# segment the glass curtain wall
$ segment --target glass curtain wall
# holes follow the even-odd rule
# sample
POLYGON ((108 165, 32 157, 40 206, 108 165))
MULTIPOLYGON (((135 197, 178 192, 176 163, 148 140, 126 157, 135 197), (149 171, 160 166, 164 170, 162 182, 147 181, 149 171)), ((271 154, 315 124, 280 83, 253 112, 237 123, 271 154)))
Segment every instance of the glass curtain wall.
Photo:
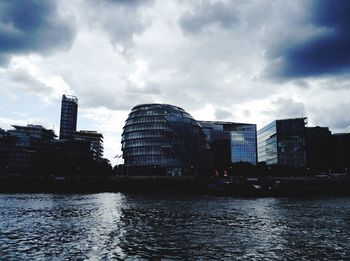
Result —
POLYGON ((277 136, 276 121, 274 121, 269 124, 258 131, 257 138, 258 136, 258 161, 260 162, 264 162, 268 165, 278 164, 277 140, 277 136))
POLYGON ((202 129, 198 122, 181 108, 175 106, 164 104, 145 104, 134 107, 126 120, 122 135, 122 148, 124 161, 126 166, 149 166, 167 168, 175 168, 185 170, 193 170, 201 168, 209 168, 210 158, 209 146, 206 140, 202 129))
POLYGON ((231 162, 235 163, 240 162, 247 162, 255 165, 257 161, 257 151, 256 144, 257 140, 256 133, 256 125, 251 124, 247 125, 239 125, 235 126, 233 131, 231 133, 231 162))
POLYGON ((305 138, 305 130, 306 118, 298 118, 294 119, 286 119, 274 121, 258 131, 258 162, 266 162, 267 165, 280 164, 278 165, 297 167, 306 167, 305 138))

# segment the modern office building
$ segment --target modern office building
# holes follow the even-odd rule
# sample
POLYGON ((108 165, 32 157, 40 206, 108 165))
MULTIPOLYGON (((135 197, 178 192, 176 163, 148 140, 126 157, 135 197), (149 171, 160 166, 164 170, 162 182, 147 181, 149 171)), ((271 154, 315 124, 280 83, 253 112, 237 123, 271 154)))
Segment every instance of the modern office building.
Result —
POLYGON ((128 117, 124 126, 122 136, 122 148, 126 174, 141 175, 164 175, 171 176, 194 175, 207 175, 211 166, 211 157, 209 145, 199 123, 189 114, 182 109, 176 106, 165 104, 142 104, 134 107, 128 117))
POLYGON ((306 165, 309 173, 318 173, 323 171, 327 171, 332 168, 332 154, 334 154, 332 147, 332 134, 328 127, 321 127, 318 126, 314 127, 305 127, 306 135, 306 157, 307 163, 306 165))
POLYGON ((95 131, 81 130, 79 131, 78 131, 73 134, 74 138, 74 140, 79 141, 85 141, 91 143, 90 148, 93 153, 93 156, 94 160, 101 160, 103 157, 103 150, 104 152, 103 143, 103 136, 102 134, 95 131))
POLYGON ((42 165, 39 163, 39 159, 50 146, 52 141, 54 140, 56 136, 53 130, 47 129, 39 125, 31 125, 23 126, 13 125, 14 129, 7 131, 7 136, 2 145, 2 152, 5 156, 6 160, 4 163, 7 172, 22 174, 30 173, 33 175, 38 174, 41 170, 42 165))
POLYGON ((44 128, 44 127, 40 125, 36 125, 28 124, 27 126, 11 125, 15 128, 12 130, 8 130, 8 133, 16 137, 18 145, 29 146, 34 143, 37 144, 48 144, 49 142, 57 137, 54 132, 53 130, 44 128))
POLYGON ((257 162, 257 142, 256 125, 254 124, 227 122, 215 121, 199 121, 208 140, 213 154, 213 159, 214 169, 227 169, 231 163, 246 162, 255 165, 257 162))
POLYGON ((350 133, 336 133, 332 135, 332 144, 331 148, 332 160, 333 171, 343 172, 344 171, 348 173, 349 173, 350 169, 350 133))
POLYGON ((76 130, 77 124, 78 101, 78 98, 74 96, 68 95, 63 95, 62 98, 61 108, 60 129, 60 133, 59 138, 62 139, 67 139, 72 138, 73 135, 76 130))
POLYGON ((273 121, 258 131, 258 162, 264 162, 268 165, 276 165, 306 168, 305 132, 306 118, 297 118, 295 119, 286 119, 273 121))
POLYGON ((10 156, 9 154, 10 148, 14 146, 14 140, 12 139, 10 139, 10 135, 4 130, 1 127, 0 129, 0 175, 4 174, 4 173, 8 172, 8 163, 10 156))
POLYGON ((69 139, 61 139, 53 141, 47 153, 46 160, 43 162, 46 164, 46 168, 49 169, 50 175, 56 176, 92 176, 95 170, 96 165, 93 163, 98 162, 93 159, 94 156, 91 150, 91 143, 88 141, 69 139))

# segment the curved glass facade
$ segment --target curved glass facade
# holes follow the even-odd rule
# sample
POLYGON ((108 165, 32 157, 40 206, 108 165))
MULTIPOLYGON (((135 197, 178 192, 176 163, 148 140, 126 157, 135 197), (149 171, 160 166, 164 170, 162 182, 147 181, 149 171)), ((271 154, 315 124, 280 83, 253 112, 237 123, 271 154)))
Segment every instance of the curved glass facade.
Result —
POLYGON ((141 172, 150 166, 153 171, 157 170, 157 174, 172 175, 194 175, 204 173, 205 169, 209 170, 211 163, 211 156, 206 138, 200 125, 191 115, 187 113, 181 108, 172 105, 164 104, 142 104, 134 107, 126 120, 122 135, 122 149, 125 166, 133 168, 129 174, 134 174, 137 169, 141 172))

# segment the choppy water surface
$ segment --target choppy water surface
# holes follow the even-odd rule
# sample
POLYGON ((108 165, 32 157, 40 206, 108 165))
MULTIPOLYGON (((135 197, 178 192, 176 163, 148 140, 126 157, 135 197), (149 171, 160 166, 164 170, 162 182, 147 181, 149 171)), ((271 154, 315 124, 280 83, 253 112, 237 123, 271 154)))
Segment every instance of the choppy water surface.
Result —
POLYGON ((157 195, 136 195, 116 193, 102 193, 100 194, 78 195, 23 194, 0 195, 0 260, 30 260, 34 259, 53 260, 106 260, 117 259, 212 260, 235 260, 239 259, 252 260, 350 260, 350 198, 316 199, 280 199, 276 198, 252 199, 221 198, 201 196, 157 195))

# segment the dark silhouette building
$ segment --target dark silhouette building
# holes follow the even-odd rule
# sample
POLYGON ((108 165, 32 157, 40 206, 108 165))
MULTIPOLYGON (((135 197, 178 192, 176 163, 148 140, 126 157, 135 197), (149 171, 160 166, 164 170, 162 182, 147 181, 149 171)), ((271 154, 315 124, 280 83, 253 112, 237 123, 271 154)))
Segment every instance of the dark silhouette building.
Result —
POLYGON ((211 166, 211 158, 209 146, 200 124, 189 114, 181 108, 172 105, 164 104, 142 104, 134 107, 128 117, 124 126, 122 136, 122 145, 123 157, 125 164, 124 174, 143 175, 165 175, 170 176, 193 175, 204 175, 209 174, 209 170, 211 166))
POLYGON ((2 164, 2 171, 5 173, 38 175, 45 170, 41 156, 50 146, 51 141, 56 137, 53 130, 47 129, 39 125, 31 125, 23 126, 13 125, 14 129, 4 133, 0 147, 0 154, 3 154, 2 164))
POLYGON ((242 162, 249 163, 256 166, 257 160, 257 142, 256 125, 252 124, 228 122, 214 121, 199 121, 208 140, 209 141, 213 156, 213 166, 215 170, 227 170, 232 163, 237 163, 242 162))
POLYGON ((91 176, 95 174, 96 170, 96 165, 93 159, 93 153, 91 150, 91 143, 88 141, 78 141, 71 139, 60 139, 58 140, 53 140, 50 145, 47 149, 41 156, 43 162, 48 175, 53 176, 91 176))
POLYGON ((15 142, 14 138, 9 135, 6 131, 0 128, 0 175, 1 175, 8 172, 9 171, 10 149, 14 146, 15 142))
POLYGON ((60 133, 59 138, 62 139, 67 139, 72 138, 73 135, 76 130, 77 124, 78 101, 78 98, 74 96, 68 95, 63 95, 62 98, 61 108, 60 129, 60 133))
POLYGON ((73 134, 74 138, 74 140, 79 141, 85 141, 89 143, 91 151, 92 151, 94 160, 101 160, 103 157, 103 150, 104 152, 103 143, 103 136, 102 134, 95 131, 81 130, 79 131, 78 131, 73 134))
POLYGON ((309 173, 318 173, 323 171, 327 171, 332 168, 332 159, 334 151, 332 149, 332 134, 328 127, 321 127, 317 126, 315 127, 306 127, 306 149, 307 169, 309 173))
POLYGON ((63 95, 61 113, 60 138, 58 141, 54 132, 39 125, 31 125, 23 126, 13 125, 14 129, 6 131, 0 128, 0 172, 2 175, 23 176, 56 176, 96 176, 109 175, 113 172, 111 166, 108 160, 103 158, 103 138, 102 134, 95 131, 76 131, 77 119, 78 99, 74 96, 63 95))
POLYGON ((332 159, 332 169, 333 171, 342 172, 349 172, 350 170, 350 133, 338 133, 332 135, 332 145, 331 149, 332 159))
POLYGON ((305 132, 306 118, 297 118, 295 119, 286 119, 273 121, 258 131, 258 162, 264 162, 268 165, 273 165, 288 166, 298 168, 306 168, 306 149, 305 132))

